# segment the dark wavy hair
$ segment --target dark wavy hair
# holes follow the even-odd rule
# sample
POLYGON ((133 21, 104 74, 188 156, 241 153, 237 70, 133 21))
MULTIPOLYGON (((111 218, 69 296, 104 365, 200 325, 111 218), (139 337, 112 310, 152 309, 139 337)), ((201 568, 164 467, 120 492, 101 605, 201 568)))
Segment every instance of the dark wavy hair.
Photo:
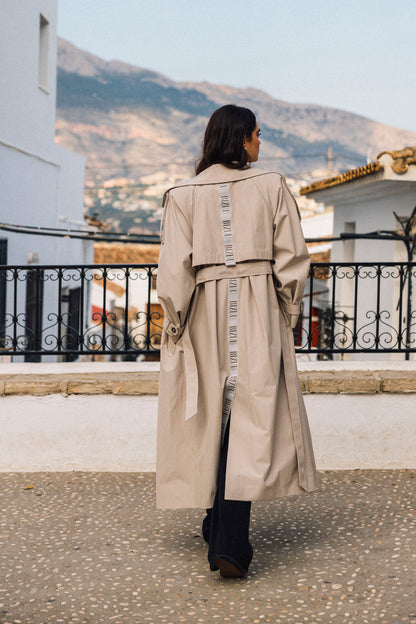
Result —
POLYGON ((230 104, 218 108, 212 115, 209 120, 205 131, 202 149, 202 155, 195 168, 196 174, 199 174, 211 165, 221 163, 231 168, 240 169, 245 167, 248 162, 247 154, 243 146, 244 138, 251 140, 252 133, 255 129, 256 125, 256 118, 254 114, 250 109, 230 104))

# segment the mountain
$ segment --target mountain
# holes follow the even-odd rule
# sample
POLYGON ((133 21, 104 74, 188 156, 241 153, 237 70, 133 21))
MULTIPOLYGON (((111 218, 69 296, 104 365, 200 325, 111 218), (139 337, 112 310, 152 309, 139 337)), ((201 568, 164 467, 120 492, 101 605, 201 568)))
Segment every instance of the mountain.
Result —
MULTIPOLYGON (((262 132, 262 148, 259 166, 276 169, 294 178, 310 179, 315 169, 325 170, 328 149, 332 148, 334 166, 338 171, 361 165, 384 149, 393 149, 416 143, 416 133, 400 130, 345 111, 316 105, 294 104, 275 99, 257 88, 240 89, 206 83, 176 82, 158 73, 116 61, 107 62, 60 39, 58 49, 56 141, 86 156, 87 207, 98 211, 119 226, 126 219, 114 219, 114 210, 118 210, 118 218, 123 213, 130 213, 128 226, 141 228, 145 214, 158 205, 163 189, 174 180, 189 176, 200 151, 202 135, 208 117, 219 106, 231 102, 254 109, 262 132), (130 203, 124 201, 123 194, 127 194, 130 203)), ((150 230, 155 229, 151 222, 145 225, 150 230)))

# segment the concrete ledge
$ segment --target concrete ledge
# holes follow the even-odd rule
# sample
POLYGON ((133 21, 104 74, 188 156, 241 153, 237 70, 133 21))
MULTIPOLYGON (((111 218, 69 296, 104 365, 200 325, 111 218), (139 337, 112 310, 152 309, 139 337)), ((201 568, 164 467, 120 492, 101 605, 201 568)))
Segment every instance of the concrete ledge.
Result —
MULTIPOLYGON (((156 449, 156 433, 159 367, 158 363, 96 363, 47 364, 0 364, 0 472, 63 471, 75 470, 92 471, 151 471, 155 469, 156 449)), ((357 362, 299 362, 299 369, 318 468, 322 470, 401 468, 416 468, 416 434, 414 400, 416 389, 416 362, 371 363, 357 362)))
MULTIPOLYGON (((159 382, 159 365, 155 363, 79 363, 61 364, 10 364, 0 366, 0 396, 25 395, 33 395, 37 396, 61 394, 65 396, 72 395, 157 395, 159 382)), ((299 372, 302 391, 305 394, 345 394, 416 393, 416 362, 383 362, 379 364, 334 362, 321 362, 319 363, 299 363, 299 372)))
POLYGON ((0 366, 0 396, 23 395, 33 395, 37 396, 57 394, 70 395, 101 395, 105 394, 124 395, 158 395, 159 367, 158 363, 103 363, 37 364, 10 364, 0 366))
POLYGON ((391 370, 367 371, 359 371, 339 370, 320 372, 322 371, 300 372, 301 387, 304 394, 352 394, 403 393, 416 393, 416 373, 412 372, 391 370))

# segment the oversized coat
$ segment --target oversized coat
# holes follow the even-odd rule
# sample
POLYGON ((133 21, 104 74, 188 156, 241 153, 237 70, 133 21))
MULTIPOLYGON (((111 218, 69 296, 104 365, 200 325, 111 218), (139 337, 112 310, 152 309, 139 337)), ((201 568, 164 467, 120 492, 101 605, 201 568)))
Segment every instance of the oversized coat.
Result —
POLYGON ((230 429, 225 490, 225 499, 256 501, 309 491, 316 488, 316 473, 310 433, 297 373, 292 329, 297 322, 310 261, 301 228, 299 210, 281 174, 250 167, 238 171, 217 163, 190 180, 170 189, 164 197, 164 217, 157 283, 158 294, 165 316, 162 335, 157 444, 157 504, 159 508, 212 507, 216 490, 217 473, 222 434, 229 418, 230 429))

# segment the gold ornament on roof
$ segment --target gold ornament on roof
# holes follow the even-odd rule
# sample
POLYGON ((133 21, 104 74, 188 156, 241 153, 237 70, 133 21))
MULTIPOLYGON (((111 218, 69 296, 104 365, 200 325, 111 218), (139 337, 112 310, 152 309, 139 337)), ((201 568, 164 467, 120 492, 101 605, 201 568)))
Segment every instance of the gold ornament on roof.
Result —
POLYGON ((377 161, 382 155, 386 154, 390 155, 393 160, 391 167, 395 173, 401 174, 407 172, 409 164, 416 164, 416 146, 408 146, 410 147, 405 147, 401 150, 385 151, 380 152, 377 156, 377 161))

